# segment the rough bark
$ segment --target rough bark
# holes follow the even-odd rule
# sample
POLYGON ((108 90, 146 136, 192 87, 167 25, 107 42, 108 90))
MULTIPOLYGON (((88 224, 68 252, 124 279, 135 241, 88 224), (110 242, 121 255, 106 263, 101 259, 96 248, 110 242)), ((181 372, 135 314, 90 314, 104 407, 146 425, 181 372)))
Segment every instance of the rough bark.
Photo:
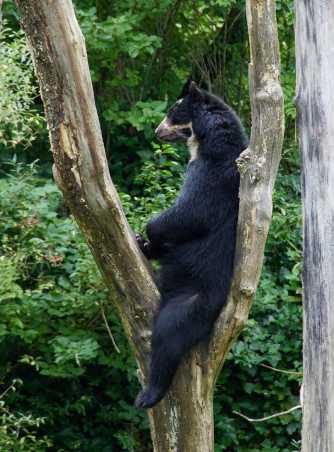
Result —
MULTIPOLYGON (((128 225, 109 174, 95 106, 84 41, 69 0, 16 0, 22 19, 22 23, 31 45, 47 118, 55 164, 54 175, 90 247, 111 294, 110 299, 118 311, 128 337, 132 345, 144 380, 147 374, 147 363, 152 315, 158 299, 158 293, 128 225)), ((232 343, 245 324, 261 271, 264 247, 271 216, 271 194, 280 157, 283 135, 283 97, 279 82, 279 53, 274 0, 247 0, 247 10, 251 47, 250 82, 253 126, 249 148, 240 159, 239 164, 242 177, 240 192, 240 209, 234 280, 229 301, 216 326, 210 344, 197 347, 180 367, 168 396, 148 413, 155 452, 213 452, 213 414, 212 403, 215 381, 232 343)))
POLYGON ((334 448, 334 288, 334 254, 333 250, 334 236, 334 112, 334 60, 333 53, 334 31, 334 3, 329 0, 297 0, 296 6, 297 105, 298 109, 298 121, 302 162, 302 183, 304 242, 304 266, 303 275, 304 297, 304 334, 303 413, 302 452, 332 452, 334 448))

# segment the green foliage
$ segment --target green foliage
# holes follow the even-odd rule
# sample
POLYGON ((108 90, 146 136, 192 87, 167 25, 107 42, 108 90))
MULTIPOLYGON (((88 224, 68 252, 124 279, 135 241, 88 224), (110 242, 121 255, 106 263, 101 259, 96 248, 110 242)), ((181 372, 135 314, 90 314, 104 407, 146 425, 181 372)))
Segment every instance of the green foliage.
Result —
POLYGON ((173 202, 181 186, 184 171, 185 153, 178 153, 172 146, 167 144, 161 145, 152 144, 154 152, 150 159, 146 160, 140 171, 136 176, 133 183, 132 195, 123 193, 119 193, 128 219, 134 230, 144 233, 144 229, 150 217, 156 215, 173 202))
POLYGON ((0 33, 0 90, 1 94, 0 101, 0 147, 10 147, 14 148, 18 145, 29 147, 36 137, 44 121, 42 117, 34 107, 33 103, 34 99, 37 95, 37 90, 33 78, 33 69, 30 55, 22 32, 13 32, 8 28, 4 28, 0 33))
POLYGON ((295 133, 296 111, 294 103, 295 89, 295 58, 294 35, 294 4, 293 0, 281 0, 277 2, 278 18, 278 26, 280 42, 281 62, 281 74, 282 84, 285 96, 285 110, 286 132, 286 137, 291 143, 295 138, 295 133))
POLYGON ((132 406, 132 401, 139 386, 135 374, 135 366, 119 322, 106 304, 104 309, 117 343, 123 353, 118 354, 114 351, 102 318, 101 306, 106 303, 106 291, 93 261, 89 250, 71 219, 59 216, 60 194, 54 185, 37 177, 33 166, 26 168, 14 165, 7 179, 0 179, 0 213, 2 220, 0 224, 0 263, 2 274, 2 284, 0 290, 0 374, 6 383, 14 375, 22 379, 24 384, 20 390, 8 397, 8 403, 27 416, 31 411, 36 418, 42 418, 46 421, 40 427, 40 435, 47 434, 57 446, 57 450, 72 450, 89 451, 96 447, 100 450, 110 450, 108 444, 133 444, 133 450, 140 450, 142 431, 147 435, 147 426, 143 413, 138 413, 132 406), (109 423, 114 424, 114 430, 110 431, 109 423), (124 382, 128 383, 124 394, 124 382))
POLYGON ((12 384, 8 387, 0 397, 0 448, 4 451, 27 452, 41 452, 49 449, 52 445, 51 441, 46 436, 38 438, 36 430, 45 422, 45 418, 38 418, 34 417, 30 414, 25 414, 13 412, 8 408, 4 399, 6 395, 9 391, 15 391, 17 386, 23 383, 19 380, 14 380, 12 384))

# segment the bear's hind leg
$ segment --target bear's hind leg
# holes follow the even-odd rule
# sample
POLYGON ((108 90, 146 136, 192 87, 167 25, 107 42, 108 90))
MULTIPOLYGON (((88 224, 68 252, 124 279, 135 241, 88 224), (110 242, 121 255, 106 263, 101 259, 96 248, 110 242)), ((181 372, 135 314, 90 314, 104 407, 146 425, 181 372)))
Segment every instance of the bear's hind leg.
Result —
POLYGON ((199 294, 186 298, 185 301, 170 302, 163 307, 158 315, 153 329, 151 361, 150 370, 149 384, 138 396, 135 403, 136 406, 142 408, 150 408, 160 401, 165 395, 171 384, 175 373, 180 363, 183 356, 195 345, 209 336, 213 322, 212 318, 205 320, 201 307, 203 303, 199 294))

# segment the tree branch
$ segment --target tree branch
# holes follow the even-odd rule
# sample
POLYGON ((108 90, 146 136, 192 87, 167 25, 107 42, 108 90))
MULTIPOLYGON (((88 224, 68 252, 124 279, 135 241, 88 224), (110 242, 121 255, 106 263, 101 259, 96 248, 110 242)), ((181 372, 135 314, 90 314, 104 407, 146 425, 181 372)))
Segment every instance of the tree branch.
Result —
POLYGON ((274 0, 248 0, 246 4, 251 56, 249 67, 249 79, 252 113, 252 129, 249 147, 240 157, 238 165, 241 176, 238 230, 238 239, 236 248, 234 276, 228 304, 217 323, 210 349, 210 367, 216 367, 215 377, 217 375, 232 344, 247 320, 252 301, 255 294, 262 268, 264 249, 272 214, 272 191, 278 168, 284 135, 284 115, 283 94, 279 80, 280 69, 279 48, 274 0))
POLYGON ((281 373, 294 376, 302 376, 303 374, 302 372, 294 371, 285 370, 281 369, 278 369, 262 363, 260 366, 278 373, 281 373))
POLYGON ((113 346, 117 353, 120 353, 120 350, 116 343, 116 342, 112 333, 107 319, 105 313, 103 305, 103 303, 99 302, 101 313, 101 314, 110 338, 112 342, 113 346))
POLYGON ((301 409, 303 407, 301 405, 297 405, 285 411, 280 412, 261 418, 255 418, 257 419, 247 417, 247 416, 237 411, 233 411, 233 413, 252 423, 263 422, 274 418, 283 416, 291 413, 297 410, 297 409, 301 409))

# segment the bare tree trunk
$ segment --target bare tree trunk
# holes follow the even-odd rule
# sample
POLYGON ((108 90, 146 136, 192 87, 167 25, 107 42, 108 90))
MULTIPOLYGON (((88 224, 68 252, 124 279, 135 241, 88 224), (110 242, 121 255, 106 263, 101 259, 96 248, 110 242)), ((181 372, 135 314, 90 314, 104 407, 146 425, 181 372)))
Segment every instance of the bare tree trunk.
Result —
MULTIPOLYGON (((151 320, 158 298, 158 294, 145 263, 136 245, 120 205, 119 199, 109 175, 92 89, 84 41, 70 0, 16 0, 22 19, 22 23, 31 45, 47 118, 55 164, 54 169, 55 177, 90 247, 110 292, 110 300, 117 309, 139 365, 142 379, 146 380, 151 320)), ((168 396, 149 412, 152 438, 155 452, 213 452, 213 414, 212 403, 215 381, 232 343, 245 324, 261 271, 264 247, 271 217, 271 194, 280 157, 283 135, 283 99, 279 81, 279 55, 274 0, 247 0, 247 10, 252 56, 250 71, 253 127, 250 146, 240 159, 239 164, 242 175, 238 238, 234 279, 228 304, 217 322, 210 344, 197 347, 179 368, 168 396)))
POLYGON ((304 292, 304 360, 302 452, 334 452, 334 446, 334 258, 334 109, 334 58, 333 54, 334 36, 334 3, 329 0, 297 0, 296 6, 297 99, 302 168, 304 235, 304 270, 303 274, 304 292))

